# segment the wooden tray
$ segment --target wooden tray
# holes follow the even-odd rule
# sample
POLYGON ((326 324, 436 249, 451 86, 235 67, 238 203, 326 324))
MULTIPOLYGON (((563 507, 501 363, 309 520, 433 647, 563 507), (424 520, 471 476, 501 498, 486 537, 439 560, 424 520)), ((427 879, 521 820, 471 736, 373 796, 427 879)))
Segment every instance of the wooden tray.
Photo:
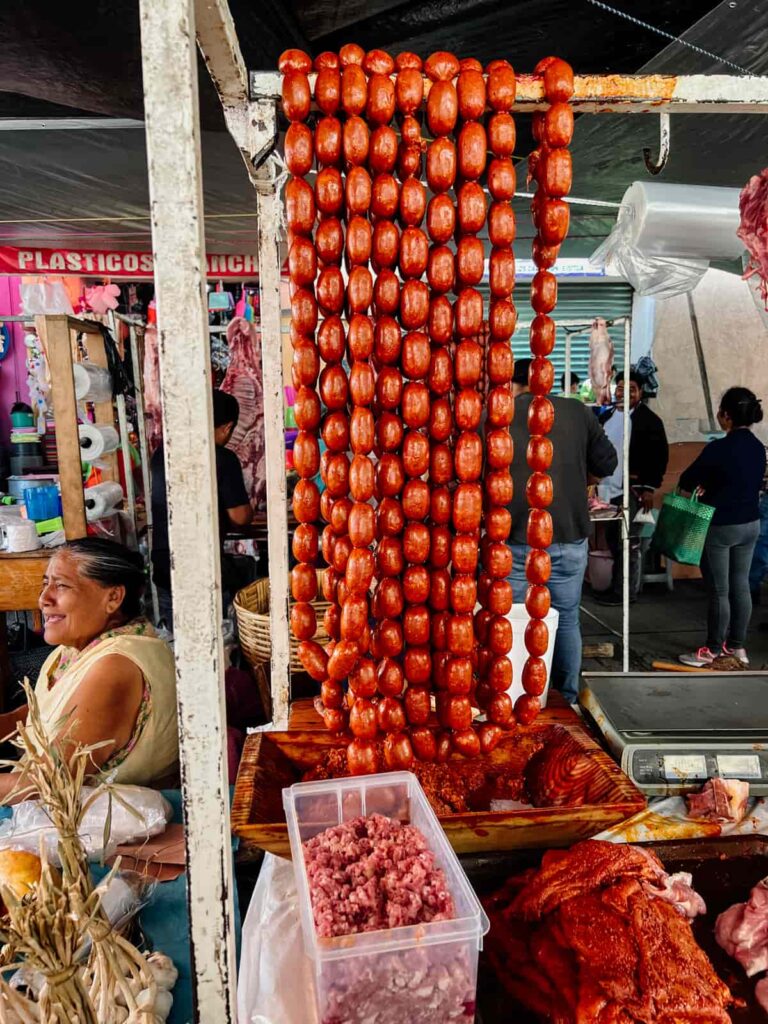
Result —
MULTIPOLYGON (((636 813, 646 807, 646 800, 609 757, 594 742, 577 716, 568 709, 554 709, 553 718, 560 727, 567 728, 583 749, 590 752, 598 771, 611 784, 608 798, 600 804, 573 807, 527 808, 506 812, 473 812, 442 816, 440 821, 455 850, 460 853, 548 846, 566 846, 579 839, 587 838, 636 813)), ((232 832, 240 839, 239 858, 251 859, 262 849, 283 856, 290 856, 290 850, 282 802, 282 789, 301 780, 303 774, 317 763, 325 751, 339 744, 338 739, 324 732, 304 730, 253 734, 246 739, 237 779, 231 817, 232 832)), ((499 746, 491 758, 496 762, 514 763, 514 758, 526 756, 517 748, 527 735, 532 738, 555 727, 544 712, 535 725, 520 729, 499 746)))

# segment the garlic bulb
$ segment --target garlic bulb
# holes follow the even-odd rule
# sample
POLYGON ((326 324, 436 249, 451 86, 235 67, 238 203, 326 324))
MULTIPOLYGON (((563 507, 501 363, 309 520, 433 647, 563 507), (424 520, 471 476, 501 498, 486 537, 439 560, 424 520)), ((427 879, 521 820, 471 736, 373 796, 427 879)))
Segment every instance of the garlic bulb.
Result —
POLYGON ((159 988, 170 992, 173 988, 178 978, 178 971, 170 957, 162 953, 154 952, 147 959, 147 965, 150 969, 155 982, 159 988))

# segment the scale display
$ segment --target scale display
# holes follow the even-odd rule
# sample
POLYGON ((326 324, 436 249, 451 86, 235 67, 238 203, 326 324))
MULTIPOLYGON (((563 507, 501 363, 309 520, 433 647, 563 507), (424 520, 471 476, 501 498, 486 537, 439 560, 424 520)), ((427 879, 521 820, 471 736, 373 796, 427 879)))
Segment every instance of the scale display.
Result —
POLYGON ((678 780, 682 782, 707 780, 707 760, 704 755, 684 754, 676 754, 674 755, 664 755, 662 759, 665 779, 673 781, 678 780))
POLYGON ((755 752, 741 750, 731 745, 712 745, 709 749, 677 747, 629 744, 624 749, 621 762, 622 768, 639 788, 656 795, 687 791, 698 788, 709 778, 719 777, 749 782, 752 795, 768 794, 768 748, 755 752))

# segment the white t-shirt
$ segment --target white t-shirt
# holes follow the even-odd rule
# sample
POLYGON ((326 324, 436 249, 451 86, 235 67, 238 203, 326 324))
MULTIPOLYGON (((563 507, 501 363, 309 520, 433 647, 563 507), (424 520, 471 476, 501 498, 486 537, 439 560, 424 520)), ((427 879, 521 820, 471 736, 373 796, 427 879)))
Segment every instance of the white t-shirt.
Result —
MULTIPOLYGON (((606 435, 613 445, 618 455, 618 465, 612 474, 601 481, 598 487, 598 494, 604 500, 609 501, 623 495, 623 458, 624 414, 622 410, 616 409, 611 416, 603 425, 604 430, 606 435)), ((630 437, 631 435, 631 413, 629 423, 630 437)))

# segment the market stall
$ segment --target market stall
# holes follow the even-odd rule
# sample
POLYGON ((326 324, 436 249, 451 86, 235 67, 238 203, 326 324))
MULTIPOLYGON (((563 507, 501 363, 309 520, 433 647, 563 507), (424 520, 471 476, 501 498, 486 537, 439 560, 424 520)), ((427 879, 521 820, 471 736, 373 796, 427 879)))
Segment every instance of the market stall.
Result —
MULTIPOLYGON (((725 848, 638 853, 620 828, 644 807, 639 770, 629 779, 589 735, 582 719, 553 696, 546 702, 547 560, 552 365, 549 360, 556 282, 552 270, 567 219, 567 145, 574 111, 768 111, 768 81, 724 76, 572 77, 560 61, 516 78, 504 60, 489 70, 442 54, 425 63, 412 55, 395 70, 385 54, 345 46, 344 135, 328 132, 325 239, 308 216, 317 186, 306 179, 322 133, 311 110, 313 95, 332 107, 339 57, 313 70, 296 50, 287 56, 282 72, 247 75, 226 4, 144 0, 140 7, 158 318, 159 373, 167 462, 189 912, 190 969, 197 1021, 235 1020, 235 916, 230 826, 234 825, 247 853, 293 851, 295 869, 270 859, 258 892, 265 908, 259 942, 246 952, 241 987, 274 1014, 277 994, 293 1009, 277 1010, 280 1023, 345 1020, 445 1020, 493 1022, 526 1011, 543 1014, 554 990, 563 1021, 572 1019, 581 996, 626 1019, 653 1019, 654 1001, 677 1020, 691 1009, 679 995, 668 998, 670 962, 686 964, 679 988, 701 991, 706 1020, 725 1021, 730 998, 675 904, 699 905, 675 872, 694 870, 697 890, 725 848), (218 547, 209 540, 218 530, 210 402, 210 359, 197 101, 197 36, 258 197, 270 596, 272 725, 251 739, 229 822, 218 547), (507 211, 516 186, 508 150, 517 110, 535 113, 543 140, 532 344, 536 408, 530 457, 533 557, 518 692, 511 696, 509 563, 505 551, 514 283, 513 224, 507 211), (286 189, 297 389, 306 391, 296 413, 302 438, 294 458, 301 484, 293 498, 298 525, 291 539, 287 530, 281 304, 283 154, 293 179, 286 189), (621 969, 606 980, 606 949, 583 966, 586 912, 564 921, 563 884, 647 966, 652 934, 674 952, 656 974, 631 993, 621 969), (489 136, 496 169, 487 185, 495 208, 489 317, 472 289, 486 271, 476 209, 491 205, 483 185, 485 122, 489 95, 497 127, 489 136), (409 193, 399 227, 393 214, 369 220, 368 169, 388 176, 399 159, 396 200, 409 193), (337 525, 321 542, 332 573, 324 617, 331 653, 315 642, 319 514, 337 525), (340 844, 350 851, 348 884, 361 901, 358 914, 333 887, 324 859, 340 844), (323 707, 291 700, 291 629, 297 659, 316 679, 323 707), (416 884, 399 869, 388 880, 385 867, 401 841, 423 869, 416 884), (420 228, 428 200, 420 173, 423 140, 429 188, 442 200, 427 232, 420 228), (493 429, 494 464, 484 468, 478 429, 484 407, 493 429), (579 845, 569 854, 547 852, 605 829, 623 845, 579 845), (453 204, 450 165, 459 158, 467 202, 453 204), (393 519, 377 537, 373 497, 389 504, 393 519), (399 292, 397 303, 379 291, 374 319, 368 320, 374 290, 383 281, 399 292), (321 462, 317 437, 335 432, 337 448, 321 462), (428 139, 412 121, 427 91, 428 139), (377 470, 369 453, 389 423, 396 441, 379 445, 377 470), (389 125, 398 102, 403 119, 404 144, 389 125), (291 123, 286 145, 280 140, 279 101, 291 123), (476 995, 479 945, 491 925, 476 995), (454 305, 448 297, 457 269, 462 287, 454 305), (316 333, 317 305, 333 325, 316 333), (441 539, 443 564, 432 562, 435 534, 441 539), (454 264, 453 220, 460 222, 459 253, 454 264), (381 775, 377 769, 415 769, 416 775, 381 775), (372 852, 364 881, 353 869, 372 852), (546 126, 545 113, 559 105, 559 122, 546 126), (460 864, 450 846, 478 858, 460 864), (321 244, 325 290, 316 282, 321 244), (289 574, 289 540, 299 567, 289 574), (313 483, 319 468, 328 498, 313 483), (446 686, 432 680, 439 662, 446 686)), ((748 847, 727 893, 728 905, 750 897, 763 849, 748 847)), ((669 772, 684 773, 694 763, 671 746, 669 772)), ((721 975, 733 965, 700 939, 721 975)), ((689 771, 685 788, 707 780, 689 771)))
MULTIPOLYGON (((222 91, 232 130, 248 157, 248 169, 256 179, 264 234, 264 252, 274 252, 278 214, 277 177, 265 159, 277 136, 277 124, 274 118, 274 103, 281 90, 278 81, 265 75, 256 76, 252 110, 257 116, 253 121, 244 123, 238 118, 244 96, 242 71, 227 61, 236 51, 231 25, 225 19, 216 25, 217 33, 210 37, 219 60, 213 74, 222 91), (256 139, 247 136, 255 128, 256 139), (253 162, 262 170, 253 171, 253 162)), ((695 82, 680 80, 661 82, 612 81, 610 97, 600 95, 600 82, 594 79, 582 82, 577 79, 574 106, 592 103, 599 109, 645 110, 649 102, 665 102, 675 111, 705 109, 707 95, 714 100, 714 89, 734 89, 732 99, 759 86, 755 83, 695 82)), ((274 721, 276 725, 290 724, 286 667, 290 657, 287 592, 281 592, 283 579, 288 579, 287 543, 281 518, 283 505, 282 481, 272 480, 272 493, 276 498, 270 532, 270 543, 277 558, 272 559, 274 592, 271 609, 273 646, 272 664, 274 721)), ((279 310, 276 272, 270 277, 268 266, 262 263, 263 314, 276 322, 279 310)), ((532 106, 543 99, 540 80, 522 78, 519 83, 516 109, 526 109, 526 102, 532 106)), ((212 25, 210 11, 198 29, 203 45, 212 25)), ((265 391, 279 393, 278 381, 271 377, 265 391)), ((714 109, 727 109, 727 97, 722 93, 714 109)), ((267 411, 267 422, 275 423, 278 419, 267 411)), ((286 743, 299 737, 288 733, 286 743)), ((326 697, 337 699, 327 691, 326 697)), ((338 710, 331 705, 325 710, 338 710)))

